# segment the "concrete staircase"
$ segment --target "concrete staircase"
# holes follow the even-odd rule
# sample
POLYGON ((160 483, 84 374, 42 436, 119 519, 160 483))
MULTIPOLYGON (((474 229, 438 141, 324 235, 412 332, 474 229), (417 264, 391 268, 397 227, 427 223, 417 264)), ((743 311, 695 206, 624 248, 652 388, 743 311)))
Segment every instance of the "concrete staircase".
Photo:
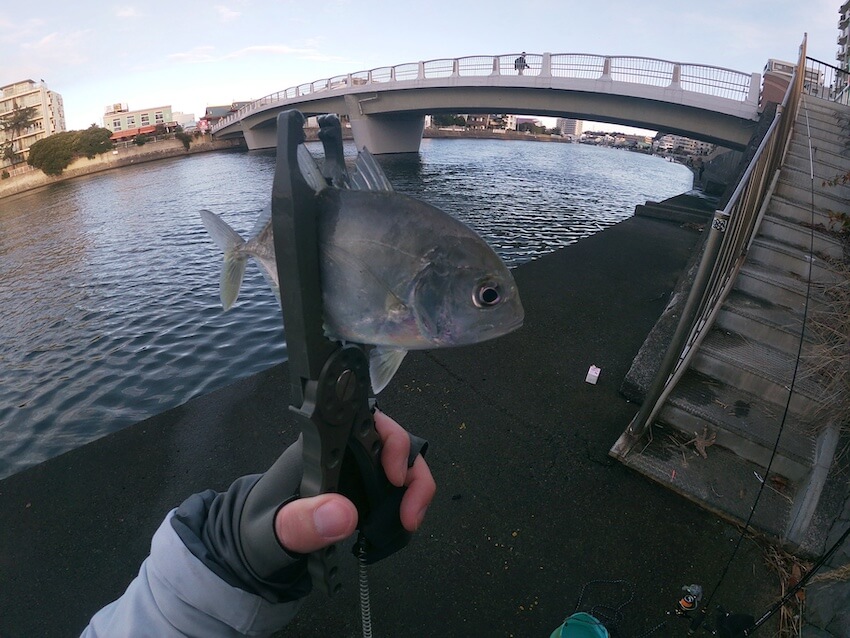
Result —
POLYGON ((828 260, 844 258, 843 245, 835 235, 827 232, 830 211, 850 213, 850 186, 825 186, 823 182, 850 170, 850 148, 846 144, 850 127, 850 108, 804 95, 790 147, 764 217, 734 287, 685 375, 674 388, 646 438, 621 459, 624 463, 719 514, 739 522, 746 522, 776 446, 770 474, 752 523, 757 530, 798 549, 818 553, 824 542, 833 502, 824 495, 838 440, 838 430, 816 416, 824 395, 815 378, 805 373, 806 354, 812 348, 812 334, 802 328, 807 298, 809 319, 825 302, 824 285, 837 280, 828 260), (814 181, 810 174, 809 133, 814 155, 814 181), (801 339, 803 356, 795 377, 801 339))

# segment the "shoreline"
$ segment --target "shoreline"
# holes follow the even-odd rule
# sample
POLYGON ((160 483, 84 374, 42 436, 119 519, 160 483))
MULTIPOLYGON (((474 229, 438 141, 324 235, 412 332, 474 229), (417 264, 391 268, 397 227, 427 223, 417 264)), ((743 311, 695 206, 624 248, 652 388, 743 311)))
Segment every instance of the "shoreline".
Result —
MULTIPOLYGON (((181 142, 173 138, 149 142, 142 146, 129 144, 91 159, 77 158, 58 176, 49 176, 36 169, 0 180, 0 199, 34 191, 54 184, 97 173, 142 163, 199 153, 226 150, 247 150, 243 140, 216 140, 204 135, 199 138, 193 138, 190 148, 186 150, 181 142)), ((577 143, 565 138, 549 135, 541 135, 511 131, 500 133, 478 130, 452 130, 431 128, 423 131, 423 139, 482 139, 563 143, 577 143)), ((305 129, 307 141, 318 141, 317 129, 305 129)), ((350 129, 343 129, 343 140, 353 140, 350 129)))

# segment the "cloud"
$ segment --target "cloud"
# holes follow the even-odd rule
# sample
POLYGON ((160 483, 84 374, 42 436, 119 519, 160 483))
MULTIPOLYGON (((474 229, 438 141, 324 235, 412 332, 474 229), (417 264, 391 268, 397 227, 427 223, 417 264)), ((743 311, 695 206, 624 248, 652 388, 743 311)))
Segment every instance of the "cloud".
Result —
POLYGON ((168 59, 177 62, 186 63, 190 64, 195 63, 211 62, 216 61, 217 57, 213 55, 214 47, 209 45, 204 45, 195 47, 185 52, 180 52, 167 55, 168 59))
POLYGON ((239 59, 257 56, 288 56, 300 59, 314 61, 329 61, 333 62, 344 61, 345 58, 321 54, 315 48, 301 48, 277 44, 279 45, 253 45, 222 54, 216 55, 214 47, 209 45, 199 46, 184 52, 175 53, 168 55, 168 59, 176 62, 187 63, 203 63, 239 59))
POLYGON ((21 48, 29 58, 43 66, 59 65, 67 66, 85 63, 89 59, 86 53, 87 45, 93 33, 89 30, 80 30, 68 33, 52 32, 35 41, 22 43, 21 48))
POLYGON ((326 55, 319 53, 315 48, 299 48, 286 45, 253 45, 229 53, 223 56, 222 59, 233 59, 253 56, 258 55, 267 55, 290 56, 313 61, 345 61, 344 57, 326 55))
POLYGON ((231 22, 241 17, 241 12, 234 11, 227 7, 223 5, 216 5, 214 8, 217 13, 220 22, 231 22))
POLYGON ((123 6, 121 7, 116 7, 115 12, 115 16, 119 18, 126 19, 133 19, 142 17, 142 15, 135 7, 129 6, 123 6))
POLYGON ((0 42, 4 42, 17 44, 28 39, 35 38, 44 25, 43 20, 36 18, 18 21, 15 21, 0 14, 0 42))

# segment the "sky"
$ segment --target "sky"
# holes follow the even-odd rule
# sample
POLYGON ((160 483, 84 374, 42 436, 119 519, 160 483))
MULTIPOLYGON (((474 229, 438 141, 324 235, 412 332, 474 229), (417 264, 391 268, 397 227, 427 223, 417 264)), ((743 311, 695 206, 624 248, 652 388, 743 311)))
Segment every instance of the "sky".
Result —
POLYGON ((0 8, 0 86, 26 79, 40 80, 63 97, 67 129, 81 129, 101 122, 106 105, 126 102, 131 110, 164 106, 200 117, 207 107, 257 99, 292 86, 357 71, 405 63, 467 56, 549 52, 639 56, 710 65, 759 74, 769 57, 795 61, 804 33, 808 33, 808 56, 835 65, 839 0, 704 0, 695 3, 678 0, 592 0, 526 0, 522 3, 493 0, 481 6, 440 0, 417 3, 377 0, 325 0, 314 4, 285 0, 173 1, 166 3, 97 0, 43 0, 31 6, 24 2, 4 2, 0 8))

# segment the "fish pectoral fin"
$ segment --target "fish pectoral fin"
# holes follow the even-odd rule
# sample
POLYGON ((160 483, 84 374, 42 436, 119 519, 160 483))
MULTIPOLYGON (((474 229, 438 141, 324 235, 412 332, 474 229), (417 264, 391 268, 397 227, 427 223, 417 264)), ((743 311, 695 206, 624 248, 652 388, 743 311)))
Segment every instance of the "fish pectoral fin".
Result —
POLYGON ((226 311, 230 309, 237 299, 240 290, 246 267, 246 261, 245 257, 235 256, 231 253, 226 254, 221 273, 220 292, 220 297, 223 309, 226 311))
POLYGON ((373 391, 377 394, 385 388, 398 370, 408 350, 396 348, 379 347, 374 348, 370 353, 369 361, 370 377, 373 391))

